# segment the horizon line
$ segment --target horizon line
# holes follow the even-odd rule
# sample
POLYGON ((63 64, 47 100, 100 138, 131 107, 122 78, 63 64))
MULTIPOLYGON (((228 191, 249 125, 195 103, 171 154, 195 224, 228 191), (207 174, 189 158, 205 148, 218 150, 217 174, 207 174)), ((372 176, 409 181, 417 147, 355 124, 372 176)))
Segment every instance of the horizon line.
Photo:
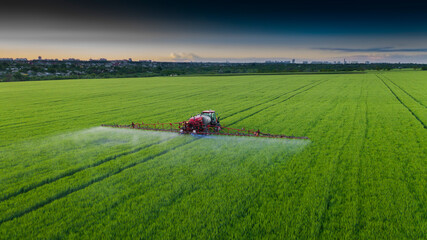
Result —
POLYGON ((236 63, 236 64, 255 63, 275 63, 298 64, 364 64, 423 64, 427 64, 427 63, 415 62, 389 62, 385 61, 355 60, 346 60, 344 57, 343 60, 328 60, 306 59, 298 59, 299 62, 296 63, 297 59, 287 58, 284 60, 286 58, 264 58, 260 57, 246 58, 249 59, 259 59, 259 61, 249 61, 249 60, 240 62, 235 60, 242 59, 240 58, 226 58, 219 60, 188 59, 166 60, 161 60, 143 59, 133 60, 132 58, 120 59, 112 59, 102 58, 96 59, 88 58, 90 59, 68 58, 59 59, 57 58, 53 59, 45 58, 47 59, 39 58, 30 59, 23 57, 19 58, 5 57, 1 57, 0 62, 11 61, 47 61, 64 62, 68 61, 83 62, 113 62, 117 61, 136 62, 147 62, 170 63, 227 63, 231 64, 236 63), (292 62, 293 59, 296 62, 292 62))

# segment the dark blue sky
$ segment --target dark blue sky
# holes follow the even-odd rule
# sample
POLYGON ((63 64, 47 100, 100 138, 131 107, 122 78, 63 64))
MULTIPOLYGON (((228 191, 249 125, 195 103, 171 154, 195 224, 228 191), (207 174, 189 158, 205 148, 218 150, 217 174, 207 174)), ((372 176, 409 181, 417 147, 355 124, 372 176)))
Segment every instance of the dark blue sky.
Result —
POLYGON ((278 3, 274 1, 135 1, 100 1, 96 0, 80 1, 59 1, 5 1, 0 9, 0 57, 30 57, 38 55, 63 58, 74 57, 85 59, 90 57, 123 58, 132 57, 137 59, 213 61, 263 61, 267 59, 333 60, 345 58, 357 60, 427 62, 427 3, 423 1, 403 1, 399 2, 387 1, 282 1, 278 3))

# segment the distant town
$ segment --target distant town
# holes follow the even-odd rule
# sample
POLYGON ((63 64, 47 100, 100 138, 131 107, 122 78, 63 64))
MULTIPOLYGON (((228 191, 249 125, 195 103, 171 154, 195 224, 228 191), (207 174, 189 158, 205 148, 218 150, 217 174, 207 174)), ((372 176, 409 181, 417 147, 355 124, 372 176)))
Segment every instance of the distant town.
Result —
POLYGON ((202 74, 250 74, 300 72, 344 72, 355 71, 378 70, 404 69, 409 68, 423 70, 427 70, 427 64, 401 63, 370 63, 368 60, 362 63, 355 61, 323 61, 307 61, 297 62, 293 59, 288 61, 266 61, 263 63, 240 63, 218 62, 158 62, 150 60, 143 60, 133 61, 131 58, 122 60, 108 60, 104 58, 97 59, 83 60, 71 58, 59 60, 60 59, 44 59, 38 56, 38 59, 30 60, 23 58, 0 58, 0 81, 18 81, 41 80, 66 79, 99 78, 140 77, 163 76, 193 75, 202 74))

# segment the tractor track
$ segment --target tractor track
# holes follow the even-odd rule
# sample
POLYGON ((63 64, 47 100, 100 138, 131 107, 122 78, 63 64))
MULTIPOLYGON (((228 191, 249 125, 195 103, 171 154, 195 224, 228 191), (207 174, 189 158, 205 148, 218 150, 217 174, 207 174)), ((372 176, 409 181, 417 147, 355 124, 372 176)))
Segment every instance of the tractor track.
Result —
POLYGON ((425 108, 427 108, 427 106, 425 105, 417 99, 414 97, 409 93, 394 82, 388 77, 387 77, 383 75, 382 76, 390 82, 392 83, 401 90, 405 93, 415 101, 425 108))
POLYGON ((40 187, 54 182, 59 180, 65 177, 71 176, 79 172, 83 171, 87 169, 93 168, 121 157, 135 153, 136 153, 145 149, 162 143, 173 138, 168 138, 157 142, 146 145, 142 147, 139 147, 129 151, 117 154, 113 156, 107 157, 103 159, 92 164, 80 167, 63 173, 56 176, 52 178, 48 178, 38 183, 28 186, 22 188, 16 191, 5 196, 0 198, 0 202, 8 200, 21 194, 23 194, 40 187))
POLYGON ((68 189, 59 193, 20 212, 16 213, 11 216, 4 219, 0 220, 0 225, 4 223, 23 216, 27 214, 37 210, 57 200, 64 198, 73 193, 84 189, 94 184, 116 175, 126 170, 134 167, 140 164, 144 163, 161 156, 166 154, 176 149, 185 146, 200 139, 194 139, 190 141, 180 144, 172 148, 163 151, 154 155, 143 158, 141 161, 135 162, 122 167, 111 173, 108 173, 94 179, 80 186, 68 189))
POLYGON ((383 83, 394 96, 401 104, 402 105, 410 112, 413 116, 424 128, 425 129, 427 129, 427 127, 421 119, 405 104, 397 95, 389 86, 389 85, 386 84, 384 80, 377 75, 376 75, 383 83))
POLYGON ((302 136, 305 136, 309 135, 310 131, 316 128, 316 127, 320 122, 320 121, 324 119, 322 117, 328 116, 328 113, 334 109, 337 108, 339 102, 337 101, 329 105, 332 106, 328 108, 320 114, 314 119, 309 126, 310 127, 307 127, 302 134, 302 136))
MULTIPOLYGON (((316 83, 320 81, 320 80, 312 82, 311 82, 307 84, 297 88, 288 92, 286 92, 275 97, 266 101, 257 104, 244 109, 231 114, 221 119, 223 119, 223 120, 227 118, 231 117, 242 112, 244 112, 251 109, 261 105, 266 104, 272 101, 279 99, 279 98, 288 94, 296 91, 303 88, 316 83)), ((231 125, 230 123, 229 125, 231 125)))
MULTIPOLYGON (((290 99, 315 87, 329 80, 325 80, 323 81, 319 82, 321 83, 316 82, 317 84, 311 86, 302 91, 296 93, 290 96, 285 99, 271 105, 259 110, 248 115, 243 118, 240 118, 240 119, 228 124, 227 126, 230 126, 235 124, 252 116, 272 107, 282 103, 290 99)), ((304 86, 287 93, 286 94, 294 92, 309 85, 311 84, 309 84, 304 86)))
MULTIPOLYGON (((337 156, 333 161, 333 165, 330 167, 331 171, 331 176, 327 184, 327 192, 324 198, 325 203, 325 207, 321 213, 319 221, 320 225, 317 230, 316 238, 320 238, 324 231, 328 213, 332 204, 331 201, 337 191, 331 191, 337 186, 333 184, 337 177, 335 176, 343 176, 342 182, 344 182, 347 175, 343 173, 348 169, 343 170, 342 166, 345 159, 342 159, 344 153, 345 153, 344 149, 350 142, 351 136, 352 138, 354 130, 349 131, 345 139, 338 152, 340 153, 337 156), (340 174, 337 173, 340 172, 340 174)), ((353 112, 352 127, 353 130, 355 125, 357 121, 357 117, 359 116, 358 112, 360 108, 360 101, 359 101, 353 112)), ((362 88, 359 97, 360 99, 362 95, 362 88)))
POLYGON ((316 234, 317 238, 320 238, 323 232, 325 227, 325 223, 328 211, 330 210, 331 205, 331 201, 333 197, 332 187, 336 173, 339 169, 339 165, 341 165, 343 160, 341 158, 343 154, 343 150, 345 146, 349 143, 351 135, 353 134, 349 133, 344 141, 344 142, 339 151, 339 153, 335 161, 335 162, 334 166, 331 166, 331 173, 333 174, 328 182, 327 190, 326 195, 324 198, 324 204, 326 205, 321 214, 319 222, 320 224, 316 234))
POLYGON ((304 136, 308 135, 311 130, 316 128, 316 126, 324 119, 321 117, 324 117, 328 115, 328 112, 332 111, 334 109, 338 106, 339 102, 340 101, 336 100, 330 103, 328 108, 324 110, 321 114, 319 114, 309 126, 302 134, 304 136))
MULTIPOLYGON (((410 160, 408 159, 406 159, 403 163, 402 171, 405 181, 404 181, 408 191, 414 199, 418 202, 420 202, 421 197, 418 195, 414 187, 414 184, 409 184, 411 183, 407 180, 410 179, 411 179, 408 172, 404 170, 409 169, 408 165, 409 167, 410 160)), ((419 103, 421 105, 425 107, 425 105, 424 105, 408 93, 392 81, 387 77, 383 76, 385 78, 389 81, 393 83, 393 84, 404 92, 409 96, 415 101, 419 103)), ((419 206, 420 212, 426 212, 422 209, 424 208, 420 205, 419 206)), ((424 127, 425 128, 426 128, 425 124, 424 127)))
POLYGON ((357 177, 356 183, 357 187, 356 193, 357 191, 356 210, 356 219, 353 230, 353 236, 357 237, 354 239, 360 239, 360 231, 365 225, 361 217, 363 213, 362 197, 363 195, 362 175, 362 171, 364 166, 363 164, 362 157, 366 150, 367 146, 368 132, 370 124, 369 121, 369 113, 368 115, 369 109, 368 98, 369 94, 368 90, 368 86, 366 86, 366 77, 364 82, 365 87, 364 106, 365 107, 364 112, 364 134, 363 143, 360 150, 358 154, 357 171, 356 175, 357 177))
MULTIPOLYGON (((324 211, 322 211, 320 216, 321 218, 325 218, 324 214, 329 210, 330 206, 330 202, 332 199, 330 196, 330 190, 328 189, 324 196, 326 207, 325 207, 324 211)), ((300 183, 299 188, 300 187, 301 193, 302 194, 298 195, 300 200, 306 197, 306 192, 309 192, 307 183, 305 186, 301 187, 301 183, 300 183)), ((316 235, 315 239, 318 239, 319 237, 322 233, 324 229, 323 223, 321 223, 319 227, 317 227, 314 233, 312 233, 316 235)), ((312 158, 312 159, 308 161, 306 166, 304 167, 304 171, 308 171, 308 169, 311 169, 316 163, 315 159, 318 159, 316 158, 312 158)), ((349 138, 351 134, 349 133, 340 148, 344 148, 346 143, 349 141, 349 138)), ((329 111, 325 111, 324 117, 325 116, 329 116, 330 112, 330 110, 336 108, 337 106, 338 105, 333 106, 335 107, 329 108, 329 111)), ((304 224, 299 224, 296 231, 301 232, 304 224)), ((305 181, 310 182, 311 178, 312 177, 306 177, 305 181)), ((323 121, 329 121, 325 118, 319 120, 322 122, 323 121)), ((338 135, 338 134, 337 130, 335 130, 333 135, 338 135)), ((302 211, 301 208, 297 208, 296 211, 302 211)), ((300 182, 303 182, 305 180, 300 180, 300 182)), ((304 179, 304 176, 299 178, 304 179)), ((337 102, 339 101, 334 101, 337 102)))

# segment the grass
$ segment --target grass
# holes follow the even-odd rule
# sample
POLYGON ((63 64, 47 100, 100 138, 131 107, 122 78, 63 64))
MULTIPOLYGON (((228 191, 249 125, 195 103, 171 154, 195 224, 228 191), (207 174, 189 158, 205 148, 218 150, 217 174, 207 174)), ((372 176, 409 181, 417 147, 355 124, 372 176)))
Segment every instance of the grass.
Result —
POLYGON ((304 239, 308 238, 331 239, 424 239, 427 227, 427 136, 426 132, 427 116, 427 73, 418 71, 393 72, 359 74, 336 74, 178 77, 30 82, 0 83, 0 235, 7 239, 38 238, 139 238, 182 239, 269 238, 304 239), (101 124, 140 122, 180 122, 203 109, 215 109, 221 116, 223 125, 239 128, 246 127, 272 133, 311 137, 310 140, 287 140, 227 137, 198 138, 165 133, 103 128, 101 124))

